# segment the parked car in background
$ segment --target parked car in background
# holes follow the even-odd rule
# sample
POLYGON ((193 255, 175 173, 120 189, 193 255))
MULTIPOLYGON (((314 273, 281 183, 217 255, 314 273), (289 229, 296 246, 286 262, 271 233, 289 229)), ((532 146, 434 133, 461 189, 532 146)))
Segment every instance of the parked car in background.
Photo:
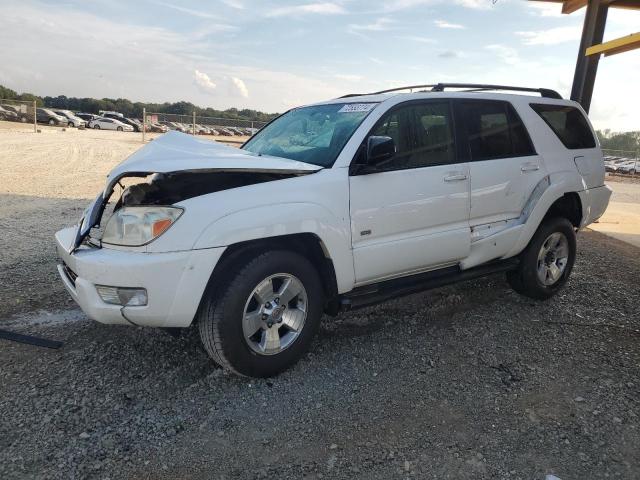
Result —
POLYGON ((161 133, 166 133, 170 129, 166 126, 158 123, 152 122, 147 122, 146 127, 146 131, 150 132, 161 133))
POLYGON ((111 118, 121 122, 130 126, 134 129, 133 130, 138 132, 141 131, 141 126, 132 119, 123 116, 123 115, 116 112, 106 112, 103 114, 103 118, 111 118))
POLYGON ((78 116, 73 112, 69 110, 54 110, 55 113, 67 119, 67 124, 69 127, 84 128, 86 125, 86 121, 78 116))
POLYGON ((618 158, 608 161, 610 162, 605 163, 605 171, 608 172, 613 173, 617 173, 619 168, 630 161, 630 159, 617 157, 618 158))
POLYGON ((169 130, 184 132, 186 131, 186 128, 181 124, 177 122, 165 121, 161 121, 157 123, 159 123, 162 125, 166 126, 169 130))
POLYGON ((28 113, 25 106, 21 107, 14 105, 3 104, 2 107, 4 109, 16 113, 17 117, 17 121, 24 123, 29 122, 33 122, 33 117, 32 113, 28 113))
POLYGON ((95 119, 100 117, 99 115, 87 113, 76 113, 75 115, 80 118, 84 120, 87 126, 88 126, 91 121, 95 119))
POLYGON ((124 123, 118 120, 111 118, 98 117, 90 122, 89 128, 110 130, 125 131, 133 132, 134 128, 130 125, 124 123))
POLYGON ((19 118, 16 112, 8 109, 3 108, 5 107, 0 106, 0 120, 11 121, 19 121, 19 118))
POLYGON ((634 175, 640 172, 640 162, 636 160, 631 160, 620 164, 617 168, 617 172, 615 173, 626 174, 634 175))
POLYGON ((223 136, 234 136, 234 133, 230 130, 227 128, 222 128, 218 129, 219 134, 223 136))
POLYGON ((37 122, 50 125, 67 125, 68 123, 67 119, 63 116, 56 113, 52 110, 47 108, 36 108, 36 118, 37 122))

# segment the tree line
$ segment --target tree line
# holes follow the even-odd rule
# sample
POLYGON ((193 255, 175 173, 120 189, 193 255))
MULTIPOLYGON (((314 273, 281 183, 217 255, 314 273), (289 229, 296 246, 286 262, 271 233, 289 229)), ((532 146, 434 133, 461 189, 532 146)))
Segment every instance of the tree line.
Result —
POLYGON ((603 149, 618 150, 633 152, 637 153, 640 149, 640 131, 622 132, 613 132, 609 129, 601 130, 597 131, 597 134, 603 149))
POLYGON ((109 111, 115 111, 123 113, 125 117, 141 118, 144 107, 147 112, 186 115, 191 115, 195 111, 197 116, 202 116, 268 122, 279 114, 270 114, 250 109, 240 109, 232 108, 225 110, 217 110, 209 107, 203 108, 186 101, 157 103, 135 102, 121 98, 115 99, 105 98, 101 99, 69 97, 62 95, 54 97, 48 96, 41 97, 30 93, 18 93, 11 89, 0 85, 0 99, 31 101, 36 101, 37 106, 61 109, 67 109, 75 111, 97 114, 100 110, 109 111))

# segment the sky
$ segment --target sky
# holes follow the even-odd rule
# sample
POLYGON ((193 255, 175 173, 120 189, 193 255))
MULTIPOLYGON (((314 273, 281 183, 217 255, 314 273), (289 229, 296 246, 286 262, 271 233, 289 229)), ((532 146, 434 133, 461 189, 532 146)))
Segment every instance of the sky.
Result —
MULTIPOLYGON (((159 102, 184 100, 215 108, 250 108, 272 113, 350 93, 364 93, 403 85, 436 83, 440 81, 501 84, 552 88, 569 97, 585 9, 570 15, 561 15, 559 5, 519 0, 280 0, 135 0, 87 1, 0 0, 0 84, 21 92, 55 96, 127 98, 133 101, 159 102)), ((640 50, 601 59, 590 116, 596 128, 617 131, 640 130, 640 96, 634 87, 640 75, 640 50)), ((640 12, 610 9, 604 41, 639 31, 640 12)))

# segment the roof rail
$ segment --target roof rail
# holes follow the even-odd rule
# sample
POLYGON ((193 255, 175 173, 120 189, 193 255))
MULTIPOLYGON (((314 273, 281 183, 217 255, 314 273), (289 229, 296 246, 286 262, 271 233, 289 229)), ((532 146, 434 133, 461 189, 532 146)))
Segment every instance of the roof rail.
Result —
POLYGON ((374 95, 387 93, 404 90, 411 90, 420 88, 425 89, 429 89, 433 92, 442 92, 447 88, 463 88, 467 91, 485 91, 496 90, 515 91, 539 93, 544 98, 562 99, 562 96, 555 90, 543 88, 532 88, 500 85, 480 84, 456 83, 439 83, 437 84, 416 85, 393 88, 366 94, 349 94, 338 98, 346 98, 365 95, 374 95))
POLYGON ((509 91, 513 91, 532 92, 539 93, 542 97, 558 99, 562 99, 562 96, 555 90, 543 88, 533 88, 501 85, 481 84, 453 83, 438 83, 432 87, 431 91, 443 91, 447 88, 462 88, 473 89, 472 91, 502 90, 509 91))

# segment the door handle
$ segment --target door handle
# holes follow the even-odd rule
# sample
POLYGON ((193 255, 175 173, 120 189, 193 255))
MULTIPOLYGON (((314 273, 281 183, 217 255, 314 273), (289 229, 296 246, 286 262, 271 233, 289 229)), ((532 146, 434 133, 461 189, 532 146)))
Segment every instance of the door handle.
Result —
POLYGON ((466 174, 452 174, 444 177, 444 181, 447 182, 462 181, 467 179, 468 178, 466 174))
POLYGON ((540 167, 538 164, 530 163, 526 163, 521 166, 521 171, 524 172, 532 171, 536 171, 540 169, 540 167))

